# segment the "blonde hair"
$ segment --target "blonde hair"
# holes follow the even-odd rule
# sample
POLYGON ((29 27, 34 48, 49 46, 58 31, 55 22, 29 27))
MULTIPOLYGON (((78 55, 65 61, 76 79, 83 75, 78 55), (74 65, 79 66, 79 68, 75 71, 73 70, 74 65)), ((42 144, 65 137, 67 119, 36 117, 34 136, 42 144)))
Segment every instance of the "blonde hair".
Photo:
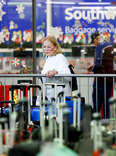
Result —
POLYGON ((57 54, 62 53, 62 50, 57 40, 54 36, 48 36, 43 39, 43 44, 44 42, 44 41, 48 40, 49 41, 56 47, 56 51, 54 52, 55 56, 57 54))

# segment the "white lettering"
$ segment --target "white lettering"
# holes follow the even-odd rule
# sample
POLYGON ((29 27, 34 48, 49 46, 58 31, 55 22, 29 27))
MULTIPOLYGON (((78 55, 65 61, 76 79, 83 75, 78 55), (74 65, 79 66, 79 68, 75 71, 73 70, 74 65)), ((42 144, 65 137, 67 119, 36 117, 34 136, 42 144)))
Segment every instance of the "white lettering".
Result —
POLYGON ((73 33, 74 32, 73 28, 71 28, 68 26, 65 27, 65 31, 66 35, 68 33, 73 33))
POLYGON ((95 32, 96 30, 96 28, 74 28, 67 26, 65 28, 65 34, 70 33, 72 34, 73 33, 76 35, 80 33, 89 33, 90 34, 95 32))
POLYGON ((105 19, 104 16, 105 18, 104 11, 100 10, 99 10, 95 13, 97 13, 97 19, 105 20, 103 19, 105 19))
POLYGON ((70 20, 73 19, 73 14, 69 11, 73 11, 73 9, 72 8, 68 8, 65 10, 65 14, 68 15, 64 18, 68 21, 70 20))
POLYGON ((65 34, 67 34, 67 33, 76 35, 82 33, 87 34, 85 33, 90 34, 91 34, 97 31, 100 33, 106 32, 113 33, 111 32, 116 33, 116 28, 107 28, 109 27, 105 28, 98 27, 98 28, 93 27, 85 28, 74 28, 69 26, 65 26, 65 34))
POLYGON ((100 32, 98 33, 109 32, 109 33, 113 32, 113 30, 109 28, 99 28, 96 30, 100 32))
POLYGON ((68 21, 73 19, 78 20, 82 19, 87 20, 106 20, 104 19, 110 20, 110 19, 114 20, 116 17, 116 9, 112 9, 108 10, 109 9, 105 10, 107 9, 103 10, 99 10, 94 7, 94 8, 87 10, 89 9, 83 9, 83 10, 80 8, 76 8, 70 7, 72 8, 66 8, 65 11, 65 16, 66 14, 65 19, 68 21))
POLYGON ((98 19, 98 17, 95 10, 93 8, 91 11, 91 19, 94 20, 98 19))
POLYGON ((74 19, 78 20, 82 18, 81 12, 78 10, 76 10, 73 14, 74 19))
POLYGON ((106 19, 109 20, 111 19, 114 20, 116 15, 115 16, 115 11, 113 10, 109 10, 105 12, 106 19))
POLYGON ((90 11, 87 12, 83 11, 82 14, 83 19, 86 20, 90 20, 91 19, 90 16, 90 11))

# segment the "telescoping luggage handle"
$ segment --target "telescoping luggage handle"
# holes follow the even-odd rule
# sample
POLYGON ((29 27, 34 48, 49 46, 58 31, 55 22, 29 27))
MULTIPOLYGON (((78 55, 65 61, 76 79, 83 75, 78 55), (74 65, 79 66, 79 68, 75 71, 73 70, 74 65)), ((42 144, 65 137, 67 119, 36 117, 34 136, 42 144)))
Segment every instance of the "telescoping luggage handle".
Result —
POLYGON ((23 92, 24 90, 24 95, 26 95, 26 85, 18 84, 14 85, 11 85, 11 88, 10 86, 9 91, 11 91, 11 94, 9 95, 9 99, 13 99, 14 90, 20 90, 21 92, 21 96, 19 91, 18 93, 18 99, 23 100, 23 92))
POLYGON ((56 103, 57 97, 57 87, 62 86, 64 89, 65 85, 66 84, 60 83, 43 83, 43 102, 45 102, 45 96, 46 98, 45 92, 46 86, 52 86, 53 89, 54 87, 54 94, 55 92, 54 96, 55 94, 54 98, 56 103))
MULTIPOLYGON (((54 108, 55 106, 54 110, 55 109, 54 113, 56 114, 53 115, 52 116, 53 111, 52 113, 53 108, 52 103, 49 105, 49 127, 51 130, 52 132, 53 130, 53 124, 56 128, 56 124, 54 123, 54 119, 51 117, 54 116, 56 118, 54 115, 57 114, 60 114, 58 113, 59 111, 60 107, 57 107, 58 106, 58 102, 62 101, 58 99, 61 99, 61 93, 59 96, 59 94, 57 95, 58 88, 56 88, 60 86, 64 88, 65 86, 65 84, 61 83, 43 83, 43 93, 42 91, 43 95, 43 100, 42 109, 40 111, 41 115, 40 113, 40 125, 42 129, 42 136, 44 136, 45 131, 44 133, 45 127, 44 118, 43 114, 44 114, 43 112, 45 111, 46 97, 46 92, 47 86, 51 86, 54 90, 54 97, 52 97, 51 101, 52 102, 54 102, 54 108), (58 112, 56 112, 56 106, 57 108, 57 110, 58 112), (52 99, 53 99, 55 100, 52 101, 52 99)), ((57 133, 57 127, 56 129, 55 134, 56 138, 58 134, 57 133)))
POLYGON ((74 96, 72 97, 73 99, 73 103, 74 101, 73 106, 73 126, 76 127, 77 125, 77 129, 80 130, 80 122, 81 118, 80 120, 81 112, 81 98, 79 93, 78 96, 74 96), (78 101, 78 104, 77 103, 78 101), (78 106, 78 109, 77 107, 78 106))
MULTIPOLYGON (((57 94, 58 88, 56 88, 60 86, 64 88, 65 86, 65 84, 63 83, 44 83, 43 86, 43 103, 46 103, 46 88, 47 90, 46 86, 51 86, 54 90, 54 98, 55 110, 55 114, 57 114, 56 109, 56 107, 59 115, 59 103, 64 102, 65 102, 65 98, 63 93, 63 96, 60 95, 62 94, 57 94), (61 100, 61 96, 63 99, 64 100, 61 100)), ((46 109, 44 108, 43 108, 44 110, 46 109)), ((45 107, 44 105, 43 107, 45 107)))
POLYGON ((42 87, 39 85, 29 85, 28 88, 28 96, 29 94, 28 99, 28 123, 29 125, 31 121, 31 117, 30 114, 31 116, 30 111, 30 105, 31 105, 31 107, 33 102, 32 95, 32 88, 38 88, 40 91, 39 98, 40 106, 39 104, 40 110, 40 114, 37 115, 40 115, 40 123, 42 138, 42 140, 44 140, 45 132, 45 123, 44 119, 45 105, 43 101, 41 101, 42 97, 41 99, 42 93, 42 87), (30 103, 29 105, 30 97, 31 99, 31 104, 30 103))
MULTIPOLYGON (((40 85, 32 84, 30 85, 28 85, 28 100, 30 100, 31 97, 31 107, 33 104, 32 96, 33 98, 32 93, 32 88, 38 88, 40 92, 40 97, 39 95, 40 99, 37 100, 40 100, 41 103, 41 93, 42 87, 40 85)), ((28 102, 29 102, 30 101, 28 101, 28 102)))
POLYGON ((18 79, 17 84, 32 84, 32 80, 19 80, 18 79))
POLYGON ((31 116, 30 111, 31 113, 31 107, 33 104, 33 99, 32 92, 32 88, 38 88, 40 91, 39 97, 38 101, 41 103, 41 92, 42 89, 40 85, 32 84, 30 85, 28 85, 28 123, 30 126, 31 120, 31 116))

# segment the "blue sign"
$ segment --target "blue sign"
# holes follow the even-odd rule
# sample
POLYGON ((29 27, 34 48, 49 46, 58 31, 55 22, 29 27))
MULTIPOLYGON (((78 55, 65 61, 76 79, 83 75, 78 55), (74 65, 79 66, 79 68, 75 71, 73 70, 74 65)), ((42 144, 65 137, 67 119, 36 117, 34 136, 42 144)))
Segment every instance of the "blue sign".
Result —
MULTIPOLYGON (((58 39, 61 43, 66 44, 64 43, 72 44, 73 42, 83 44, 87 44, 91 42, 91 37, 90 39, 91 34, 95 32, 95 31, 99 31, 103 40, 110 39, 110 41, 116 43, 116 7, 115 2, 112 1, 114 0, 102 0, 102 2, 99 0, 85 0, 83 1, 81 0, 77 2, 73 1, 65 0, 60 1, 62 0, 55 1, 57 0, 52 0, 52 26, 51 31, 58 39)), ((19 44, 23 42, 28 42, 26 43, 32 42, 32 0, 0 0, 0 44, 5 43, 9 44, 13 42, 19 44)), ((36 41, 39 45, 40 44, 42 43, 42 39, 47 33, 46 26, 47 28, 46 15, 47 11, 46 10, 47 1, 43 0, 36 0, 36 26, 37 24, 36 30, 37 32, 36 37, 37 35, 36 41)))

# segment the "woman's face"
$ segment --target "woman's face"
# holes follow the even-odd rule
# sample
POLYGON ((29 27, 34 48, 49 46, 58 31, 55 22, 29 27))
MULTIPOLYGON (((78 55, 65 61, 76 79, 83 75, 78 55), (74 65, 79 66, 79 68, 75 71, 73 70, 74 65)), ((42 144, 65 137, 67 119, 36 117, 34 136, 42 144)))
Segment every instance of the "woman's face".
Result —
POLYGON ((49 40, 45 40, 43 44, 43 51, 46 56, 51 56, 55 55, 56 48, 49 40))

